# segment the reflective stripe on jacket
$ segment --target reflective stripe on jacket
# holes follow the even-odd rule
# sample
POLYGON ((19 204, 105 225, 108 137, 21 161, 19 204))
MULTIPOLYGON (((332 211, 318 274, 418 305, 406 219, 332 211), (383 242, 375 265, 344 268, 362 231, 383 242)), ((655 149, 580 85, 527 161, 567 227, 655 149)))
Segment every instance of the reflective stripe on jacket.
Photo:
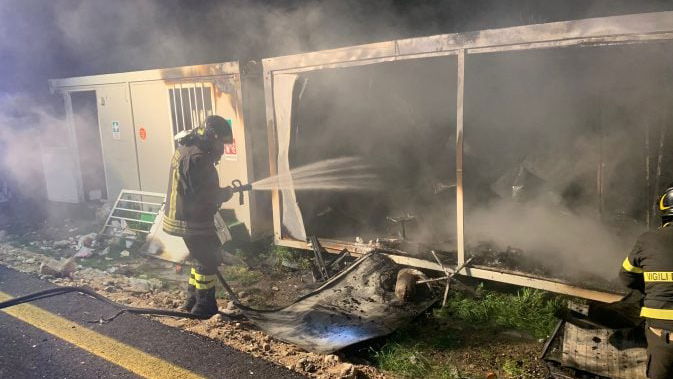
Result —
POLYGON ((632 250, 622 263, 620 277, 628 287, 644 293, 644 301, 640 316, 647 318, 650 325, 664 329, 673 330, 673 228, 667 223, 664 227, 644 233, 639 237, 632 250))
POLYGON ((196 145, 181 146, 177 148, 171 162, 166 203, 164 210, 163 228, 166 233, 182 237, 188 237, 216 233, 213 218, 219 207, 219 180, 213 159, 196 145))

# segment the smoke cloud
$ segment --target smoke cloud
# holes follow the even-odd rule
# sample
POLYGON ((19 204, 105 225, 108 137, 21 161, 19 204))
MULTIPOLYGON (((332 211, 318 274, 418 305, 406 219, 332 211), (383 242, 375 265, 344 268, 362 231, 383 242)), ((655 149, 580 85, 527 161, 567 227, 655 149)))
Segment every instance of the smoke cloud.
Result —
POLYGON ((92 0, 0 1, 0 71, 5 79, 0 85, 0 91, 18 92, 28 90, 35 96, 45 98, 46 80, 51 78, 228 61, 254 59, 400 38, 619 14, 672 10, 673 5, 663 0, 632 1, 626 0, 577 0, 549 1, 519 0, 508 2, 489 0, 426 0, 408 3, 394 0, 342 1, 316 0, 312 1, 208 0, 186 2, 179 0, 116 1, 92 0))
POLYGON ((36 106, 32 98, 26 95, 6 95, 0 97, 0 168, 2 172, 2 179, 9 181, 11 189, 17 198, 42 198, 45 193, 45 185, 42 167, 41 147, 46 146, 67 146, 66 124, 64 119, 60 117, 48 108, 36 106))
MULTIPOLYGON (((464 178, 465 182, 465 228, 468 254, 480 254, 479 245, 489 243, 498 251, 505 251, 510 247, 520 249, 529 260, 550 268, 556 276, 577 279, 581 272, 612 281, 638 233, 659 223, 653 205, 657 196, 673 178, 673 173, 668 168, 673 158, 668 152, 673 140, 667 131, 673 121, 669 103, 673 79, 671 56, 665 55, 670 43, 652 45, 553 49, 468 56, 466 61, 464 178)), ((455 247, 455 164, 455 58, 450 57, 303 73, 295 89, 290 162, 295 166, 341 154, 362 156, 376 167, 387 188, 384 193, 352 195, 297 194, 308 234, 351 240, 357 237, 370 238, 395 235, 401 227, 388 222, 391 217, 414 216, 407 229, 407 238, 431 246, 455 247)))
MULTIPOLYGON (((670 147, 672 132, 660 138, 671 118, 663 83, 670 87, 670 61, 648 50, 636 61, 632 50, 598 54, 587 48, 585 54, 511 55, 468 57, 466 92, 465 180, 468 242, 489 239, 502 246, 518 246, 536 256, 561 257, 569 263, 582 262, 608 277, 614 261, 628 250, 620 239, 614 239, 613 221, 623 216, 635 225, 632 229, 644 229, 654 194, 673 177, 666 169, 658 176, 657 167, 671 167, 668 155, 661 166, 658 162, 659 141, 670 147), (512 199, 513 186, 523 186, 523 194, 538 186, 527 199, 512 199), (536 184, 515 182, 522 175, 536 184), (607 262, 603 268, 586 260, 607 262), (602 190, 596 183, 597 174, 602 177, 602 190), (603 213, 596 214, 600 198, 603 213)), ((64 119, 52 110, 62 108, 62 100, 47 93, 47 78, 53 78, 268 57, 408 37, 619 14, 673 9, 667 1, 546 1, 521 0, 515 2, 442 0, 406 2, 392 0, 354 1, 180 1, 27 0, 0 2, 0 94, 0 156, 22 190, 39 192, 44 186, 37 141, 64 141, 64 119)), ((414 67, 362 75, 357 91, 336 85, 334 92, 322 91, 326 105, 308 97, 300 130, 312 127, 331 131, 296 147, 295 164, 311 163, 300 151, 311 147, 311 154, 325 153, 319 146, 336 145, 333 157, 362 153, 381 169, 391 188, 389 199, 361 197, 363 208, 345 197, 338 198, 346 220, 358 228, 338 231, 343 236, 354 236, 366 229, 374 236, 398 228, 387 223, 385 215, 419 214, 417 238, 427 241, 451 242, 455 219, 454 184, 455 98, 451 59, 430 66, 426 74, 414 67), (376 130, 380 135, 359 135, 365 130, 376 130), (338 127, 350 137, 331 134, 338 127)), ((323 199, 305 198, 303 211, 324 214, 323 199)), ((309 90, 320 78, 309 78, 309 90)), ((340 82, 325 80, 325 88, 340 82)), ((325 226, 340 228, 328 221, 325 226)))

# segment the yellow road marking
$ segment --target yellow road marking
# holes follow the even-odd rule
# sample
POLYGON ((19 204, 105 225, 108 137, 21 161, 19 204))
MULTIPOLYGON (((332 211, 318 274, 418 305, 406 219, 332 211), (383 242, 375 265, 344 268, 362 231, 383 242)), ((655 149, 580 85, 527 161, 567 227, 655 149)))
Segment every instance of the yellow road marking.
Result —
MULTIPOLYGON (((140 376, 148 378, 204 378, 195 373, 149 354, 143 351, 96 332, 71 321, 30 304, 23 304, 11 307, 2 310, 13 317, 42 330, 93 354, 117 365, 140 376)), ((12 296, 0 291, 0 301, 10 300, 12 296)))

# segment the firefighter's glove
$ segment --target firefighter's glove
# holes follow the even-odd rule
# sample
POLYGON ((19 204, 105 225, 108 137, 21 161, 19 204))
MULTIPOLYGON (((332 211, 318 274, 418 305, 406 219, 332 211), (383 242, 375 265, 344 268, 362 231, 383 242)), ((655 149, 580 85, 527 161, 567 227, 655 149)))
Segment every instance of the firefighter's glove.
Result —
POLYGON ((218 199, 220 203, 223 203, 229 201, 233 196, 234 192, 232 187, 231 186, 227 186, 227 187, 220 188, 219 194, 219 198, 218 199))

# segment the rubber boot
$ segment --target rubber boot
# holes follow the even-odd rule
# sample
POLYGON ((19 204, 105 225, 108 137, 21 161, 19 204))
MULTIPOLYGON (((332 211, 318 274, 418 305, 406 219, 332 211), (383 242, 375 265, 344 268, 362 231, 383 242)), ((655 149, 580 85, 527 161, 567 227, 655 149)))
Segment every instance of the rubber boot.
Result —
POLYGON ((196 286, 195 288, 196 283, 195 278, 196 271, 193 267, 191 270, 190 277, 188 284, 187 289, 188 296, 184 303, 178 308, 181 311, 186 312, 190 312, 194 306, 196 302, 196 286))
POLYGON ((187 288, 188 296, 186 300, 184 302, 178 309, 183 312, 189 312, 192 310, 196 303, 196 287, 192 284, 190 283, 187 288))
POLYGON ((191 311, 192 314, 204 319, 209 318, 218 313, 218 309, 215 297, 215 287, 207 289, 196 289, 196 303, 191 311))

